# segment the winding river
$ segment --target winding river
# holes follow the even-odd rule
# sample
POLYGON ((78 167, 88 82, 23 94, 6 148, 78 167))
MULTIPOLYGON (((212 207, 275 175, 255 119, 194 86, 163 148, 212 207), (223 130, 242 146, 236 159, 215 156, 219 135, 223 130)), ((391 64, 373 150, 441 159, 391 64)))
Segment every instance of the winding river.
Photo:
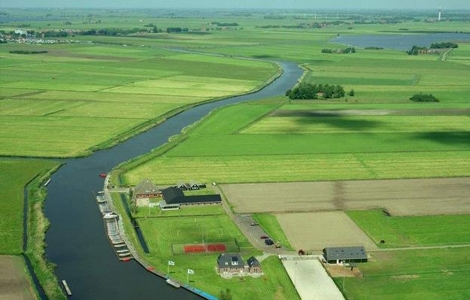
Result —
POLYGON ((256 93, 231 98, 198 106, 170 118, 163 123, 112 148, 95 152, 90 157, 63 160, 64 164, 51 178, 45 205, 45 213, 51 224, 46 236, 46 254, 48 259, 57 265, 56 274, 59 280, 66 280, 73 293, 73 299, 177 299, 181 300, 201 298, 183 289, 176 289, 166 284, 164 280, 148 272, 135 261, 125 263, 118 260, 105 235, 102 218, 93 195, 103 188, 103 179, 98 176, 99 173, 107 172, 120 163, 146 153, 166 143, 170 137, 179 133, 185 127, 201 119, 214 109, 230 104, 259 99, 282 94, 287 90, 293 87, 302 74, 302 70, 294 63, 282 62, 283 74, 271 84, 256 93))

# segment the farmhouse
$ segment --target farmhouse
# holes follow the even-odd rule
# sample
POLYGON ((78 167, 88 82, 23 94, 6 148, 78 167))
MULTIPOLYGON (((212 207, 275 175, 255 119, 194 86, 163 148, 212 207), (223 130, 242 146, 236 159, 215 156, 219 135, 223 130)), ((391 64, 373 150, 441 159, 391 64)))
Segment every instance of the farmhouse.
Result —
POLYGON ((245 264, 239 253, 223 253, 218 256, 217 263, 218 273, 222 275, 236 275, 240 276, 256 274, 262 274, 261 266, 258 260, 254 257, 250 257, 245 264))
POLYGON ((134 196, 136 199, 143 198, 153 198, 162 196, 162 193, 156 185, 152 183, 149 179, 143 179, 139 184, 135 186, 133 190, 134 192, 134 196))
POLYGON ((325 260, 329 263, 334 263, 341 264, 339 263, 362 262, 367 262, 368 258, 365 250, 363 246, 356 247, 328 247, 323 249, 323 255, 325 260))
POLYGON ((221 199, 220 195, 203 195, 185 196, 183 192, 180 188, 174 187, 170 187, 162 190, 163 201, 160 202, 161 209, 177 209, 181 206, 188 205, 198 205, 217 204, 221 204, 221 199))

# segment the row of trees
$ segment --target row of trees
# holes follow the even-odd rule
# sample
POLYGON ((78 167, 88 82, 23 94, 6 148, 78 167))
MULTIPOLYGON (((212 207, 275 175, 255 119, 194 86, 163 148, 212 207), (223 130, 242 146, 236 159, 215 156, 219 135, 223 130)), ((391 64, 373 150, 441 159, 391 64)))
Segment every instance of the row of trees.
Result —
POLYGON ((458 44, 450 42, 442 42, 440 43, 432 43, 430 47, 432 49, 445 49, 454 48, 458 48, 458 44))
POLYGON ((420 47, 415 45, 409 50, 405 52, 409 55, 417 55, 421 53, 431 53, 429 52, 435 53, 441 49, 443 49, 458 48, 458 44, 450 42, 443 42, 439 43, 432 43, 429 49, 426 47, 420 47))
MULTIPOLYGON (((345 92, 343 87, 339 85, 319 84, 315 84, 303 83, 291 90, 286 91, 286 95, 291 99, 323 99, 340 98, 345 96, 345 92)), ((354 97, 354 92, 352 89, 349 95, 354 97)))
POLYGON ((321 53, 338 53, 343 54, 356 53, 355 47, 347 47, 349 48, 341 49, 330 49, 326 48, 321 50, 321 53))

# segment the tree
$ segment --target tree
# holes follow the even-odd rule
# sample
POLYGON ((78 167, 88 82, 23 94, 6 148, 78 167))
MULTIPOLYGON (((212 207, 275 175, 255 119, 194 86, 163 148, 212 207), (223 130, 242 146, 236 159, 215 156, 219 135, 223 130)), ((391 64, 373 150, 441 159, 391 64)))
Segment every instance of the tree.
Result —
POLYGON ((355 94, 354 90, 352 88, 348 94, 349 96, 353 97, 355 94))

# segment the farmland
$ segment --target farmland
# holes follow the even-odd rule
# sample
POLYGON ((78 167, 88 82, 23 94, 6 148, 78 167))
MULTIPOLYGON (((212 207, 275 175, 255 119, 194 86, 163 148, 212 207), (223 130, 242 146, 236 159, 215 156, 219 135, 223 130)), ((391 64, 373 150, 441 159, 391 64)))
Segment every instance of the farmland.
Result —
MULTIPOLYGON (((209 15, 242 25, 236 30, 221 29, 201 16, 151 16, 141 10, 128 16, 98 9, 91 17, 82 11, 42 11, 26 10, 21 13, 36 17, 49 13, 59 15, 28 23, 28 29, 141 28, 142 33, 111 36, 74 36, 75 44, 48 45, 2 44, 0 53, 0 97, 0 156, 69 157, 88 155, 94 150, 110 146, 162 121, 170 115, 199 103, 257 89, 277 74, 275 64, 236 57, 296 61, 307 70, 304 82, 342 85, 356 94, 334 101, 291 101, 282 97, 220 109, 161 148, 120 168, 125 185, 134 185, 145 176, 160 184, 173 184, 183 178, 220 184, 234 212, 263 213, 257 217, 276 239, 290 241, 293 248, 308 247, 319 249, 328 237, 323 237, 314 245, 306 243, 297 227, 315 217, 318 222, 305 230, 328 226, 328 219, 340 221, 342 229, 354 227, 343 212, 314 212, 320 210, 379 209, 371 211, 347 211, 349 215, 373 241, 386 240, 384 247, 467 245, 468 215, 414 216, 409 215, 467 214, 470 169, 468 84, 470 43, 463 43, 445 55, 408 56, 403 51, 360 49, 350 55, 320 53, 323 48, 344 47, 328 43, 331 38, 341 35, 372 34, 403 34, 403 28, 412 33, 423 31, 469 31, 468 21, 429 23, 417 19, 391 24, 328 24, 322 28, 304 27, 310 20, 281 14, 281 18, 270 19, 257 12, 252 15, 209 15), (209 28, 208 32, 149 33, 143 25, 158 21, 159 28, 185 25, 191 29, 209 28), (410 96, 421 92, 434 94, 441 102, 429 104, 409 102, 410 96), (18 51, 48 51, 42 54, 24 55, 9 52, 18 51), (384 208, 393 216, 382 216, 384 208), (455 231, 454 223, 463 225, 455 231)), ((257 254, 224 212, 212 207, 206 211, 202 208, 182 213, 140 209, 137 216, 152 253, 145 257, 160 270, 166 270, 168 258, 177 262, 171 274, 184 281, 188 265, 195 270, 194 285, 214 294, 227 286, 240 299, 264 298, 294 299, 298 297, 278 260, 273 256, 262 262, 266 278, 224 281, 213 272, 216 255, 173 255, 171 245, 208 241, 219 242, 236 238, 241 242, 243 255, 257 254)), ((468 298, 468 259, 464 258, 467 248, 374 252, 371 262, 360 269, 367 277, 336 282, 350 299, 370 299, 373 294, 386 299, 422 299, 468 298)), ((6 245, 7 252, 18 252, 20 233, 15 226, 15 241, 6 245)), ((356 227, 350 237, 370 242, 356 227)), ((1 24, 1 29, 15 30, 19 23, 1 24)), ((11 215, 12 224, 19 224, 21 217, 11 215)), ((334 241, 338 243, 345 237, 336 235, 334 241)))
POLYGON ((87 155, 90 150, 111 145, 159 122, 169 114, 179 109, 215 98, 244 93, 257 88, 276 73, 276 68, 269 63, 239 60, 229 58, 177 53, 166 50, 143 48, 126 49, 122 46, 78 45, 48 46, 48 53, 34 56, 19 56, 7 52, 13 49, 29 47, 26 45, 8 45, 1 48, 0 71, 7 76, 0 77, 0 141, 3 145, 0 155, 63 157, 87 155), (242 75, 248 71, 249 76, 242 75))

